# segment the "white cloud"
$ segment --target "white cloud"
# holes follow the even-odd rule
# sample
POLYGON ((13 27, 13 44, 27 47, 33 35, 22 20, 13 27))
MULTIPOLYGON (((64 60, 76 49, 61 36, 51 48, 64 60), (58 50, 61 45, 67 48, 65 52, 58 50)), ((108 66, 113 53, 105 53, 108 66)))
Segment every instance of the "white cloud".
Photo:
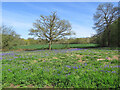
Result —
POLYGON ((94 33, 95 35, 95 30, 92 29, 92 27, 88 27, 82 26, 78 24, 73 23, 72 25, 72 29, 76 34, 75 38, 76 37, 80 37, 78 38, 83 37, 89 37, 93 35, 94 33))
POLYGON ((5 10, 3 10, 2 17, 2 23, 6 25, 13 26, 17 31, 18 27, 19 29, 24 28, 28 28, 32 27, 32 23, 33 23, 35 19, 36 21, 36 16, 32 15, 34 14, 28 13, 23 14, 25 13, 20 14, 22 13, 17 14, 19 13, 17 13, 5 10))
POLYGON ((32 22, 33 24, 32 20, 28 20, 26 19, 30 17, 31 16, 26 17, 28 16, 23 16, 22 14, 18 14, 13 12, 5 11, 3 15, 4 15, 2 19, 2 24, 9 26, 7 27, 12 27, 13 30, 16 31, 17 34, 21 35, 21 37, 27 38, 28 36, 29 31, 28 31, 31 27, 32 29, 32 22))
POLYGON ((27 28, 31 27, 32 23, 25 22, 17 21, 9 19, 3 19, 3 24, 5 24, 19 28, 23 28, 21 27, 26 28, 27 28))
POLYGON ((3 24, 7 25, 8 27, 12 27, 13 29, 14 30, 15 30, 17 34, 21 35, 21 37, 28 38, 29 29, 32 28, 32 23, 26 22, 22 22, 11 20, 4 20, 3 24))
POLYGON ((29 17, 35 18, 37 16, 35 14, 22 11, 22 13, 18 12, 19 13, 11 11, 10 11, 3 9, 2 10, 2 15, 4 19, 4 17, 7 18, 5 17, 9 18, 20 19, 22 20, 29 19, 29 17))

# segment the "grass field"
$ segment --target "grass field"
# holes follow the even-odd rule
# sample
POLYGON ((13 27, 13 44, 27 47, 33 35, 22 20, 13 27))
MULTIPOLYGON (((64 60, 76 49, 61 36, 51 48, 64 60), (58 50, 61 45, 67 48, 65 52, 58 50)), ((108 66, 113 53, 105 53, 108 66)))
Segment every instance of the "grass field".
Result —
POLYGON ((92 49, 65 49, 61 50, 50 50, 52 51, 46 50, 29 51, 25 51, 13 52, 14 51, 2 53, 2 63, 2 87, 5 88, 59 88, 108 88, 116 88, 120 87, 118 78, 120 78, 119 75, 119 71, 120 65, 118 65, 119 61, 118 60, 118 51, 116 50, 93 49, 92 49))
MULTIPOLYGON (((95 44, 54 44, 50 47, 52 47, 52 49, 59 49, 72 48, 83 48, 92 47, 96 47, 99 45, 95 44)), ((31 45, 23 46, 13 47, 13 49, 18 49, 31 50, 35 50, 48 49, 49 47, 49 45, 47 44, 42 45, 36 44, 38 45, 31 45)))

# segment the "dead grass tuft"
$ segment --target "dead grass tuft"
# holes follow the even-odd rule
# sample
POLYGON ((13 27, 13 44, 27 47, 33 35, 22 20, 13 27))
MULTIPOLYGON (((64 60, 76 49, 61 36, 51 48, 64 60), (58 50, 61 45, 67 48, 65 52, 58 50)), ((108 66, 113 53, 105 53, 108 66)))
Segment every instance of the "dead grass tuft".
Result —
POLYGON ((53 59, 59 59, 57 57, 53 57, 53 59))
POLYGON ((97 59, 97 61, 104 60, 106 59, 101 58, 99 59, 97 59))

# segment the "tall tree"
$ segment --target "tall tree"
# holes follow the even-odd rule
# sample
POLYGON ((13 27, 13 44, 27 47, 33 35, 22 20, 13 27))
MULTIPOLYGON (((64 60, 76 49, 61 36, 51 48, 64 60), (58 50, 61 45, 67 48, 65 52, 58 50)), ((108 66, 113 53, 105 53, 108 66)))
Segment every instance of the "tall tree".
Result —
MULTIPOLYGON (((107 34, 106 34, 108 38, 107 39, 107 46, 110 46, 110 39, 111 41, 110 36, 111 38, 110 33, 111 31, 110 26, 114 21, 118 19, 118 7, 113 7, 115 6, 111 3, 104 3, 100 4, 97 8, 97 10, 95 14, 94 15, 94 21, 95 21, 94 25, 95 25, 94 29, 96 29, 98 35, 99 34, 100 35, 102 33, 107 32, 107 34)), ((102 37, 104 41, 104 36, 102 36, 102 37)))
POLYGON ((35 23, 33 23, 34 28, 30 29, 30 31, 29 35, 34 35, 38 37, 43 40, 44 39, 48 40, 49 44, 49 50, 51 50, 51 45, 53 40, 55 40, 65 37, 65 36, 74 34, 76 34, 71 31, 72 27, 71 29, 71 23, 70 25, 69 21, 64 20, 60 20, 57 15, 56 12, 52 12, 52 15, 46 16, 41 15, 39 20, 38 18, 35 23))

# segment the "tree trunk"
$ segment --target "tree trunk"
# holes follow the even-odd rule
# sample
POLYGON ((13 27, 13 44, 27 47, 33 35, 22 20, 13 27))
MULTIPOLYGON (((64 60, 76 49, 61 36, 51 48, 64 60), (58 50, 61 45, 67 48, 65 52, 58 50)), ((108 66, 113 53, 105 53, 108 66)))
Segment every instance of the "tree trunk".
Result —
POLYGON ((110 31, 109 27, 107 27, 108 33, 108 47, 110 47, 110 42, 111 44, 110 40, 111 42, 110 38, 111 39, 110 35, 110 31))
POLYGON ((108 28, 108 47, 110 47, 110 42, 111 44, 110 40, 111 42, 110 38, 111 40, 110 35, 110 30, 108 28))
POLYGON ((49 44, 49 50, 51 50, 51 43, 52 43, 50 39, 49 44))
POLYGON ((110 35, 108 31, 108 47, 110 47, 110 35))
POLYGON ((103 48, 105 46, 107 46, 106 43, 106 31, 104 30, 102 34, 103 34, 102 37, 102 44, 103 48))

